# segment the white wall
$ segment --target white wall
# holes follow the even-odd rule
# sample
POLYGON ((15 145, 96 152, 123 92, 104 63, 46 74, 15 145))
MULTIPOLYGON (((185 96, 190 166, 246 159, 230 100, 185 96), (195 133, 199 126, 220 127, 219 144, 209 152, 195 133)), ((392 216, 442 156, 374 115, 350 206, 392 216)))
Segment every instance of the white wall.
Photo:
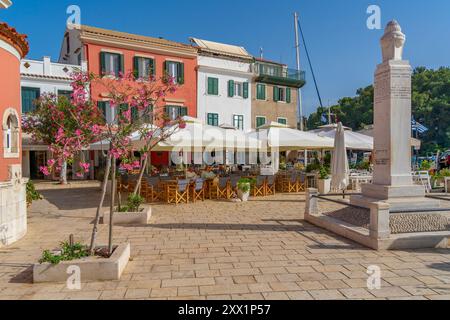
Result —
POLYGON ((20 71, 21 73, 21 87, 25 87, 40 88, 41 93, 53 93, 57 94, 57 90, 63 90, 72 91, 70 75, 72 73, 77 69, 80 69, 80 66, 72 65, 68 65, 57 63, 52 63, 49 57, 44 57, 42 61, 25 59, 21 61, 20 71), (50 77, 57 77, 57 79, 49 78, 50 77), (30 65, 27 69, 26 65, 30 65))
POLYGON ((244 115, 244 131, 251 131, 251 80, 253 75, 250 71, 251 65, 247 63, 203 56, 199 56, 198 61, 199 68, 198 75, 198 100, 197 104, 198 112, 198 118, 207 123, 207 113, 217 113, 219 116, 219 125, 224 124, 228 124, 233 125, 233 115, 244 115), (249 82, 249 94, 247 99, 240 97, 228 97, 228 80, 233 80, 236 82, 249 82), (207 95, 207 82, 208 77, 219 78, 219 96, 207 95))

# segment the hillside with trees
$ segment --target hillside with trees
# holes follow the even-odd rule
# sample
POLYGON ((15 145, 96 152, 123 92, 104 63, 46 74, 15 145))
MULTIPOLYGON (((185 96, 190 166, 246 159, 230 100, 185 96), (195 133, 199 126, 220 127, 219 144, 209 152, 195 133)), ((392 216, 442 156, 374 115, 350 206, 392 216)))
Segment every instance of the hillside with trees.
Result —
MULTIPOLYGON (((414 117, 417 121, 427 127, 430 130, 418 137, 422 140, 422 148, 421 153, 434 152, 439 149, 442 150, 450 149, 450 68, 446 68, 442 67, 437 70, 427 69, 423 67, 418 67, 413 71, 412 82, 413 89, 412 96, 412 109, 414 117)), ((355 97, 345 97, 339 100, 337 105, 331 106, 331 111, 333 118, 356 131, 364 128, 364 126, 369 125, 373 123, 373 102, 374 90, 372 85, 365 88, 358 89, 355 97)), ((307 122, 308 130, 314 129, 321 125, 325 124, 328 112, 328 108, 323 108, 319 107, 315 113, 311 114, 307 122)))

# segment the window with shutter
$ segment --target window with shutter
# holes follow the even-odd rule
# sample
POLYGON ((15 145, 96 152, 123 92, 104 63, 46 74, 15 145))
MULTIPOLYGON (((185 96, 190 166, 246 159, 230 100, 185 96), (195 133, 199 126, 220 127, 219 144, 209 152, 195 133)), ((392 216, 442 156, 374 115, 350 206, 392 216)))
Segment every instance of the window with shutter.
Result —
POLYGON ((164 68, 165 74, 173 78, 174 82, 178 84, 184 84, 184 63, 170 61, 166 61, 164 64, 164 68))
POLYGON ((101 73, 103 75, 112 75, 118 77, 119 73, 123 73, 124 71, 124 59, 123 55, 114 53, 103 52, 102 51, 100 55, 101 73))
POLYGON ((154 60, 150 58, 140 57, 134 57, 134 72, 135 78, 142 79, 149 79, 151 75, 152 77, 154 74, 154 60))
POLYGON ((22 113, 26 113, 34 111, 36 109, 35 102, 40 96, 40 89, 38 88, 24 87, 21 88, 22 102, 22 113))
POLYGON ((233 118, 233 125, 235 128, 240 130, 244 130, 244 116, 242 115, 234 115, 233 118))
POLYGON ((218 95, 218 81, 220 81, 216 78, 208 77, 208 84, 207 93, 210 95, 218 95))
POLYGON ((285 118, 278 118, 277 120, 279 124, 282 124, 287 125, 287 119, 285 118))
POLYGON ((266 86, 263 84, 257 84, 257 99, 260 100, 266 100, 266 86))
POLYGON ((207 124, 213 126, 219 126, 219 115, 216 113, 208 113, 207 116, 207 124))
POLYGON ((258 128, 266 124, 266 117, 261 116, 257 116, 256 119, 256 128, 258 128))
POLYGON ((291 103, 291 90, 290 88, 286 88, 286 103, 291 103))
POLYGON ((280 97, 279 96, 279 88, 276 86, 274 86, 273 89, 273 99, 275 102, 279 101, 280 97))
POLYGON ((249 85, 248 87, 249 83, 248 82, 244 82, 243 85, 243 97, 244 99, 248 99, 249 93, 249 85))

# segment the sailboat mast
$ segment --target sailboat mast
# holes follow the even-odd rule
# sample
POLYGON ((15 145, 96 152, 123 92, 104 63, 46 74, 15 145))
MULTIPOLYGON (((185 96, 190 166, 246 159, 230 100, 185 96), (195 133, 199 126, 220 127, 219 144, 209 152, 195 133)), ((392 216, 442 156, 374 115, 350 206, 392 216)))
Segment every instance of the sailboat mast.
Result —
MULTIPOLYGON (((300 53, 299 36, 298 29, 299 31, 298 20, 298 14, 296 11, 294 14, 295 41, 296 54, 297 70, 300 74, 300 53)), ((297 112, 300 125, 300 126, 299 130, 304 131, 303 115, 302 96, 302 91, 300 87, 298 90, 298 108, 297 112)))

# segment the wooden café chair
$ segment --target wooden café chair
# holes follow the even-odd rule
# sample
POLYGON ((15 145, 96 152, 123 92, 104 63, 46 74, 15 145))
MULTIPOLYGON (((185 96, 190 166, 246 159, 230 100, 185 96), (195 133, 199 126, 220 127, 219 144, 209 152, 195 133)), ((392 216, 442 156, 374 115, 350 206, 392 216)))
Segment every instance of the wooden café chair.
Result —
POLYGON ((143 181, 142 182, 143 189, 145 189, 145 197, 147 202, 149 203, 153 203, 159 201, 163 201, 164 197, 164 191, 161 187, 159 178, 157 177, 144 177, 143 181))
POLYGON ((256 182, 252 187, 252 192, 251 192, 253 197, 262 196, 266 196, 266 180, 267 180, 265 176, 257 176, 256 181, 256 182))
POLYGON ((272 176, 268 176, 266 182, 265 188, 265 192, 266 196, 269 195, 275 195, 276 193, 276 178, 273 174, 272 176))
POLYGON ((203 179, 199 178, 195 180, 192 186, 192 199, 194 203, 197 201, 204 201, 205 199, 205 183, 203 179))
POLYGON ((231 199, 233 195, 232 192, 228 177, 220 177, 218 183, 213 189, 216 189, 212 192, 215 194, 215 198, 218 199, 231 199))
POLYGON ((182 179, 184 180, 179 180, 170 182, 166 182, 166 195, 168 205, 173 203, 177 205, 180 203, 189 203, 189 187, 190 181, 188 180, 182 179))

